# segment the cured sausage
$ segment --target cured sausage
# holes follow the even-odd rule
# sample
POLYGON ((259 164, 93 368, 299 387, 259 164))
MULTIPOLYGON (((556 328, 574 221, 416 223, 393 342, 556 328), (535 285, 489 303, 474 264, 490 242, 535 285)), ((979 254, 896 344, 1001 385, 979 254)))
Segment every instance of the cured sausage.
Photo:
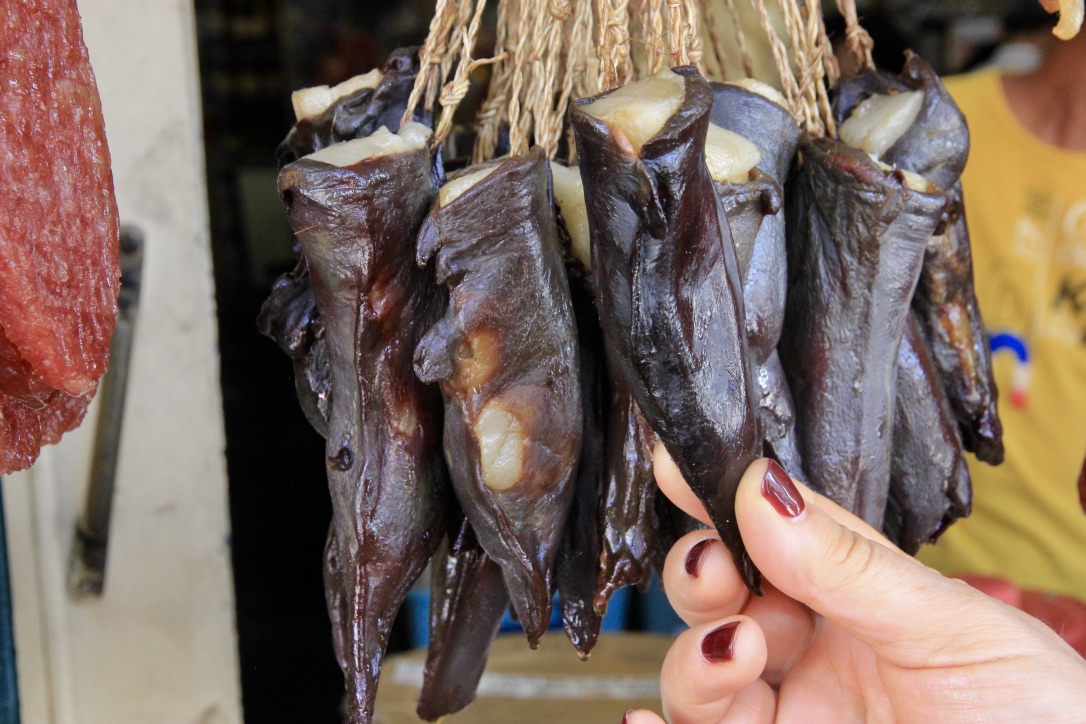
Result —
POLYGON ((0 474, 31 466, 42 445, 58 441, 61 434, 78 425, 108 363, 110 341, 116 319, 120 273, 118 256, 119 224, 101 104, 83 38, 75 0, 24 0, 0 4, 0 139, 0 191, 8 202, 0 206, 0 443, 0 474))

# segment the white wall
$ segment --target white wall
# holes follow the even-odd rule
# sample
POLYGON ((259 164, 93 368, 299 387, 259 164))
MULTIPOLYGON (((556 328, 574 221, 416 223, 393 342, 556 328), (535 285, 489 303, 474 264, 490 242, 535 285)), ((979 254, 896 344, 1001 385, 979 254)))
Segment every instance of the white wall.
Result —
POLYGON ((219 373, 204 179, 193 8, 190 0, 79 0, 86 40, 102 97, 122 221, 140 226, 146 238, 143 290, 130 375, 105 592, 101 600, 77 601, 67 595, 66 573, 73 529, 83 499, 95 406, 85 425, 44 453, 35 468, 4 480, 15 609, 22 714, 24 722, 234 722, 241 721, 219 373))

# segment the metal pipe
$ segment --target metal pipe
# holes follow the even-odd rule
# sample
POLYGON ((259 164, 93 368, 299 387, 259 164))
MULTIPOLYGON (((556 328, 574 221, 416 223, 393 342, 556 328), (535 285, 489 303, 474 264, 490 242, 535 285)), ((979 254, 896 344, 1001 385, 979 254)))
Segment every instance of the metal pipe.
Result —
POLYGON ((104 589, 105 574, 117 468, 119 457, 129 368, 140 294, 143 253, 143 235, 138 229, 126 226, 121 229, 120 246, 121 283, 118 299, 119 313, 110 347, 110 366, 98 387, 99 409, 87 489, 82 516, 76 525, 69 575, 69 588, 75 597, 99 597, 104 589))

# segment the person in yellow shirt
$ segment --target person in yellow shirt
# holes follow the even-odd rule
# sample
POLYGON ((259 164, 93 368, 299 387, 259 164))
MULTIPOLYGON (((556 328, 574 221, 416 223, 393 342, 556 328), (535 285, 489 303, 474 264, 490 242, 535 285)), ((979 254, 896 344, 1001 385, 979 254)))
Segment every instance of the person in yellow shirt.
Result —
MULTIPOLYGON (((945 84, 968 119, 972 150, 963 178, 966 211, 971 232, 976 292, 991 342, 1006 455, 1002 466, 971 465, 975 501, 971 517, 958 522, 933 546, 920 553, 921 560, 949 575, 978 574, 1010 581, 1002 597, 1029 610, 1030 590, 1086 602, 1086 515, 1080 507, 1076 485, 1086 449, 1086 34, 1068 42, 1053 41, 1040 68, 1027 76, 1003 75, 993 70, 949 79, 945 84)), ((1085 603, 1059 625, 1070 626, 1086 651, 1086 607, 1085 603)))

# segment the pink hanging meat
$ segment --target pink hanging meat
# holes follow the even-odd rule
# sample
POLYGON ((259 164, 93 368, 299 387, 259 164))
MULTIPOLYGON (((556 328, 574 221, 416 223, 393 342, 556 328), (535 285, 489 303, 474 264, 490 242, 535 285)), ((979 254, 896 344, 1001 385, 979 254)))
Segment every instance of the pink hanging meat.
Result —
POLYGON ((117 313, 116 299, 119 286, 118 218, 100 103, 74 0, 19 0, 0 4, 0 171, 0 192, 8 202, 0 206, 0 437, 0 474, 31 465, 42 442, 51 442, 76 425, 108 364, 109 345, 117 313), (86 400, 56 402, 58 395, 86 400))

